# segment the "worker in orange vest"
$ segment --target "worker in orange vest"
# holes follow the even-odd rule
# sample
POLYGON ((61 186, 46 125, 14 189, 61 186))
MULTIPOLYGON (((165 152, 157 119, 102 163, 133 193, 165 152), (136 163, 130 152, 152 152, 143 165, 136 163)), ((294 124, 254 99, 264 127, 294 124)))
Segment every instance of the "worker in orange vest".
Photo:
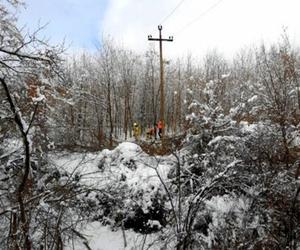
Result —
POLYGON ((162 138, 162 135, 163 123, 160 119, 157 124, 159 138, 162 138))

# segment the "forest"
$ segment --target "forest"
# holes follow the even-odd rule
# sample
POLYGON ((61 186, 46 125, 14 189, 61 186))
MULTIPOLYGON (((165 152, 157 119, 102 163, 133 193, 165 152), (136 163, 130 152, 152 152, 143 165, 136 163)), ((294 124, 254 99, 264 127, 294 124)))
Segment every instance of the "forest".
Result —
POLYGON ((83 52, 69 55, 64 45, 51 45, 39 35, 41 28, 30 34, 18 27, 15 12, 22 4, 17 0, 2 0, 0 4, 0 230, 0 249, 41 249, 49 250, 76 249, 98 249, 90 243, 85 233, 86 226, 96 222, 112 230, 121 232, 124 249, 300 249, 300 48, 291 43, 284 29, 276 44, 244 48, 229 60, 216 50, 210 51, 201 59, 191 54, 181 58, 164 60, 165 93, 165 128, 163 139, 146 139, 147 128, 159 120, 160 95, 159 54, 151 44, 145 53, 137 53, 121 46, 110 37, 103 37, 95 52, 83 52), (133 137, 132 127, 135 122, 140 126, 141 136, 138 140, 133 137), (134 243, 126 236, 134 233, 139 240, 134 243))

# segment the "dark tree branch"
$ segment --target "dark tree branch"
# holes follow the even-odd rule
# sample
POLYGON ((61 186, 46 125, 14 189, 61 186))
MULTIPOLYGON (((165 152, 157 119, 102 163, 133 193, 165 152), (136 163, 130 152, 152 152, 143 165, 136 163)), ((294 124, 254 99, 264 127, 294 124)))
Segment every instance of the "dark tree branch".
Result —
POLYGON ((28 179, 30 171, 30 159, 31 155, 30 150, 30 142, 28 137, 26 133, 26 130, 24 122, 22 119, 21 115, 14 103, 9 90, 6 82, 4 78, 0 78, 0 81, 4 90, 12 112, 14 114, 14 118, 15 122, 17 125, 22 136, 24 146, 25 150, 25 163, 24 165, 25 169, 23 177, 21 182, 17 190, 17 198, 20 208, 20 215, 21 213, 20 219, 22 224, 22 228, 24 235, 25 239, 24 246, 25 249, 30 250, 31 248, 31 241, 29 235, 29 228, 28 219, 26 219, 26 215, 24 203, 23 198, 23 194, 26 188, 26 186, 28 179))

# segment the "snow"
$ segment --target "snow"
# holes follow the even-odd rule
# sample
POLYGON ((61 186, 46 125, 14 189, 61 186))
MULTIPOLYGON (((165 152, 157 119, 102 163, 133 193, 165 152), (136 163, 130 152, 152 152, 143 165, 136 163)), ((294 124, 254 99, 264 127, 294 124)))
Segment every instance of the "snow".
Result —
POLYGON ((122 174, 126 176, 127 185, 133 188, 137 186, 140 188, 147 188, 146 186, 152 185, 154 186, 158 185, 159 180, 156 175, 155 167, 157 167, 162 175, 166 176, 169 168, 162 163, 158 163, 154 158, 150 158, 146 153, 144 153, 140 147, 134 143, 128 142, 122 142, 119 146, 112 150, 105 149, 99 153, 78 154, 80 153, 59 155, 53 156, 52 158, 56 165, 70 173, 79 173, 83 177, 83 181, 87 181, 90 184, 104 184, 108 181, 119 179, 122 174), (103 164, 104 170, 99 169, 99 164, 103 164), (132 163, 134 169, 130 169, 132 163), (91 180, 91 176, 94 178, 91 180))
POLYGON ((242 103, 238 105, 239 106, 233 107, 231 108, 229 112, 231 117, 233 117, 237 115, 240 110, 244 107, 244 104, 242 103))
POLYGON ((249 205, 244 199, 240 198, 233 198, 227 195, 223 195, 225 196, 215 196, 210 200, 206 200, 205 202, 207 207, 220 215, 220 214, 224 214, 234 211, 240 212, 238 211, 242 210, 247 210, 249 205))
POLYGON ((300 133, 297 131, 296 131, 291 134, 292 138, 291 143, 290 141, 290 146, 293 147, 299 147, 300 145, 300 133))
POLYGON ((244 197, 234 197, 227 195, 222 196, 215 196, 211 199, 205 201, 206 207, 210 212, 212 217, 212 221, 209 225, 208 235, 204 239, 210 247, 216 238, 214 234, 215 229, 220 229, 225 227, 227 223, 225 219, 229 217, 232 218, 236 218, 235 220, 238 222, 237 227, 244 228, 243 221, 245 216, 247 216, 247 212, 250 207, 251 203, 249 199, 245 199, 244 197))
MULTIPOLYGON (((94 250, 124 250, 139 249, 142 244, 143 240, 143 236, 140 235, 129 230, 124 231, 127 246, 125 247, 124 243, 124 239, 122 230, 115 231, 111 231, 110 227, 103 226, 98 222, 91 222, 86 228, 83 233, 87 240, 90 248, 94 250)), ((87 249, 79 240, 70 244, 65 250, 78 250, 87 249)), ((152 238, 151 236, 147 236, 146 242, 146 246, 151 242, 152 238)), ((151 247, 151 249, 155 250, 160 248, 151 247)), ((147 249, 147 247, 144 248, 147 249)))
POLYGON ((193 120, 198 117, 196 115, 193 111, 191 114, 187 115, 185 119, 188 121, 189 120, 193 120))
POLYGON ((296 147, 300 146, 300 136, 298 136, 294 138, 291 143, 291 146, 296 147))
MULTIPOLYGON (((119 183, 123 175, 125 177, 122 182, 128 191, 133 195, 143 194, 143 198, 137 201, 145 214, 152 205, 152 199, 153 195, 161 185, 157 172, 165 180, 174 160, 173 156, 157 157, 152 157, 147 154, 137 145, 131 142, 122 142, 115 149, 111 150, 106 149, 100 152, 83 154, 79 153, 52 155, 51 158, 56 165, 70 173, 81 175, 80 181, 85 184, 99 188, 108 184, 113 185, 119 183)), ((123 232, 120 230, 113 232, 107 227, 102 226, 99 222, 91 222, 84 230, 84 234, 87 236, 90 246, 93 250, 138 249, 134 244, 141 244, 142 235, 126 230, 125 232, 128 244, 128 248, 124 248, 123 232)), ((159 221, 149 219, 148 224, 154 226, 161 227, 159 221)), ((75 243, 76 250, 85 249, 79 241, 75 243)), ((131 198, 123 204, 132 203, 131 198)), ((68 181, 68 178, 61 178, 61 181, 68 181)), ((151 236, 148 236, 150 243, 151 236)))
POLYGON ((191 109, 195 107, 199 107, 201 105, 198 101, 194 100, 189 106, 188 109, 191 109))
POLYGON ((234 142, 240 139, 239 137, 233 136, 216 136, 215 138, 211 140, 208 144, 209 146, 213 146, 213 145, 218 143, 223 140, 227 141, 231 141, 234 142))
POLYGON ((37 97, 33 97, 32 99, 33 103, 37 103, 42 101, 46 98, 45 97, 44 95, 41 95, 37 97))
POLYGON ((298 87, 296 87, 292 89, 288 94, 289 96, 290 94, 290 96, 295 94, 300 91, 300 88, 298 87))
POLYGON ((249 98, 247 102, 249 103, 253 103, 253 102, 257 101, 258 97, 259 96, 256 95, 252 96, 250 99, 249 98))
POLYGON ((149 220, 148 223, 148 225, 153 226, 158 226, 156 227, 161 228, 162 227, 159 221, 157 220, 149 220))
POLYGON ((18 109, 17 112, 16 112, 19 118, 23 128, 23 130, 25 133, 28 129, 28 126, 24 119, 23 118, 21 113, 18 109))
POLYGON ((115 154, 115 152, 119 152, 125 157, 128 159, 132 157, 134 157, 138 154, 142 154, 143 152, 142 150, 137 144, 129 142, 124 142, 120 144, 119 144, 117 148, 114 150, 113 150, 111 154, 115 154))
POLYGON ((0 159, 3 158, 4 158, 22 149, 23 147, 22 141, 14 139, 7 139, 3 141, 1 147, 2 153, 0 157, 0 159))
POLYGON ((192 90, 188 88, 186 91, 188 93, 186 94, 193 95, 193 91, 192 90))
POLYGON ((33 104, 34 103, 36 103, 41 102, 46 99, 44 95, 42 93, 41 95, 40 89, 38 86, 37 91, 37 96, 36 97, 32 97, 33 104))
POLYGON ((255 124, 249 124, 249 123, 245 121, 241 121, 240 123, 241 127, 241 131, 244 133, 251 133, 255 132, 257 128, 257 124, 253 123, 255 124))
POLYGON ((227 78, 232 74, 230 72, 226 74, 222 74, 221 77, 223 79, 227 78))

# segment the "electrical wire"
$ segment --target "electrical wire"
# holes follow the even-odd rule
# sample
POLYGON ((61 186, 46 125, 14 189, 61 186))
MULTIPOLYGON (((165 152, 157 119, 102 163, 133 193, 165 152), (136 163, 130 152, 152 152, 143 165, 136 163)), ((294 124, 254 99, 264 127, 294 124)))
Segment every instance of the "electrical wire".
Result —
POLYGON ((170 13, 171 14, 168 14, 165 18, 164 17, 160 23, 161 24, 162 24, 175 13, 176 10, 183 4, 185 0, 181 0, 170 13))
MULTIPOLYGON (((169 19, 175 12, 184 2, 186 0, 181 0, 168 15, 164 18, 163 18, 159 24, 161 25, 169 19)), ((153 29, 151 33, 157 31, 153 29)))
POLYGON ((214 4, 204 11, 197 17, 188 23, 181 29, 177 32, 174 34, 178 36, 181 33, 190 26, 197 22, 198 21, 203 17, 206 15, 220 4, 223 0, 220 0, 214 4))

